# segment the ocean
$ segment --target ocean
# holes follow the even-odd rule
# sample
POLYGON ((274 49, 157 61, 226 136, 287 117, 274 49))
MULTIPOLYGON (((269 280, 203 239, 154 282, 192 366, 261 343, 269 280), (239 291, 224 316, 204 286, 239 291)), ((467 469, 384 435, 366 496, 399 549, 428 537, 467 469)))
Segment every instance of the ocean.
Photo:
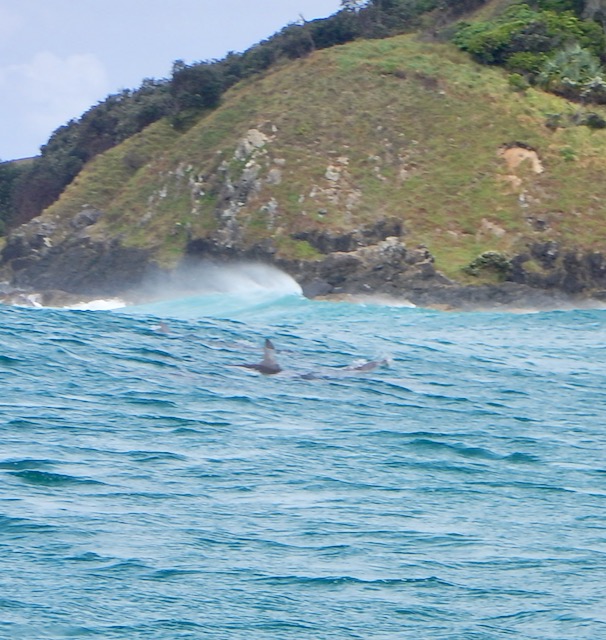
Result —
POLYGON ((117 301, 100 301, 69 309, 0 307, 0 420, 0 638, 34 640, 66 638, 268 640, 378 639, 453 640, 596 640, 606 637, 606 310, 446 313, 370 298, 361 303, 307 300, 287 277, 258 273, 251 279, 230 272, 215 289, 175 291, 145 304, 125 306, 117 301), (260 361, 265 338, 272 340, 283 372, 269 377, 235 365, 260 361), (354 368, 371 359, 382 364, 367 372, 354 368))

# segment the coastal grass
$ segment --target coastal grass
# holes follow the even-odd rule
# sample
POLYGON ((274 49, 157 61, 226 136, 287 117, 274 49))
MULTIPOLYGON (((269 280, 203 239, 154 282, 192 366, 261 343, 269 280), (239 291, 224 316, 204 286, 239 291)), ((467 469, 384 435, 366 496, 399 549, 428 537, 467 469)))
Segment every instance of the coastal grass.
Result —
MULTIPOLYGON (((466 280, 464 268, 479 254, 490 250, 512 255, 534 240, 550 240, 585 249, 603 245, 605 224, 602 203, 606 198, 606 131, 571 125, 573 115, 584 107, 536 90, 514 91, 503 70, 476 65, 468 56, 448 44, 422 41, 412 34, 383 40, 361 41, 315 53, 230 89, 219 109, 207 113, 188 132, 180 133, 161 121, 92 162, 45 215, 67 220, 87 204, 105 212, 91 233, 118 235, 125 244, 153 250, 162 264, 177 261, 189 240, 233 227, 249 245, 271 237, 280 255, 303 259, 317 259, 317 251, 291 237, 296 232, 316 230, 338 233, 390 216, 402 219, 408 245, 424 244, 436 258, 438 268, 451 277, 466 280), (527 161, 511 169, 498 151, 516 144, 535 150, 544 170, 536 174, 527 161), (236 151, 251 128, 265 135, 265 143, 244 157, 236 151), (567 125, 555 129, 546 123, 554 113, 567 125), (246 188, 245 177, 254 172, 254 187, 246 188), (269 179, 278 170, 280 178, 269 179)), ((591 109, 606 116, 602 106, 591 109)))

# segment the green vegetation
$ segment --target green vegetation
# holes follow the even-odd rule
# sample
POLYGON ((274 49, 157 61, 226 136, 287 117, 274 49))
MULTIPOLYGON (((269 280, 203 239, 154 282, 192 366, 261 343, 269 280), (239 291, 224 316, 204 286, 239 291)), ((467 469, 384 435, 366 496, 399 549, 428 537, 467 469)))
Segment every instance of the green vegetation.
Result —
POLYGON ((470 53, 479 62, 486 64, 500 64, 518 71, 532 71, 551 54, 568 45, 575 43, 597 55, 601 52, 604 46, 604 35, 600 26, 595 22, 581 20, 569 11, 559 13, 551 10, 534 10, 527 4, 514 4, 493 20, 461 25, 453 41, 462 49, 470 53))
POLYGON ((187 129, 198 117, 203 110, 216 108, 220 101, 223 90, 223 80, 217 66, 209 63, 202 63, 194 65, 187 65, 181 60, 174 62, 169 90, 172 98, 173 124, 179 130, 187 129))
POLYGON ((3 234, 7 225, 10 221, 12 212, 13 195, 14 185, 19 179, 20 174, 24 171, 25 167, 15 162, 0 162, 0 236, 3 234))
POLYGON ((602 104, 606 103, 606 73, 602 67, 602 60, 606 54, 606 41, 603 27, 594 20, 582 19, 585 2, 578 0, 539 0, 533 3, 516 3, 491 19, 460 25, 453 40, 455 44, 472 55, 475 60, 483 64, 503 66, 513 73, 511 83, 519 89, 523 87, 523 81, 572 100, 602 104))
POLYGON ((602 70, 599 59, 587 49, 583 49, 578 43, 556 52, 552 57, 546 59, 536 79, 537 85, 547 90, 574 100, 581 98, 584 102, 606 103, 606 80, 602 76, 602 70))
POLYGON ((602 230, 601 201, 606 198, 606 184, 600 179, 606 169, 606 129, 575 126, 582 117, 606 118, 602 106, 585 111, 565 99, 529 86, 522 92, 512 90, 506 74, 496 67, 480 67, 449 43, 421 42, 412 34, 387 39, 363 40, 317 53, 225 92, 219 107, 208 111, 186 131, 178 132, 166 118, 92 161, 45 215, 64 222, 66 233, 70 233, 69 221, 86 203, 105 212, 90 233, 120 238, 124 244, 149 249, 164 266, 178 260, 190 240, 220 233, 245 247, 271 239, 279 256, 315 260, 319 253, 296 235, 317 232, 339 235, 386 217, 402 219, 408 245, 426 244, 445 274, 474 281, 499 279, 504 271, 475 264, 475 277, 465 270, 482 254, 516 255, 528 241, 549 239, 590 248, 599 246, 602 230), (536 174, 529 160, 511 169, 500 150, 517 146, 536 151, 545 171, 536 174), (250 129, 259 132, 265 142, 245 153, 237 152, 250 129), (545 220, 542 230, 534 227, 532 220, 545 220))
POLYGON ((293 239, 287 236, 279 236, 276 240, 276 244, 279 251, 284 255, 288 256, 292 259, 299 260, 315 260, 321 258, 321 254, 306 241, 293 239))
POLYGON ((485 251, 476 258, 466 267, 462 270, 466 273, 473 276, 485 276, 488 272, 489 276, 494 276, 497 281, 503 281, 509 273, 511 269, 511 264, 509 259, 501 253, 494 251, 485 251))

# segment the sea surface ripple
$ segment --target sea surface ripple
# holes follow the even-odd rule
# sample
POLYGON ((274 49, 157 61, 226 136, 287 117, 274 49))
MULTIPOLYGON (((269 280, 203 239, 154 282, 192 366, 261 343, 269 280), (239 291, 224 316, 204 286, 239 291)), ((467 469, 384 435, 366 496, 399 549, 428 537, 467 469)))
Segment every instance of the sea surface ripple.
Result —
POLYGON ((252 299, 217 294, 109 312, 0 307, 0 445, 0 638, 36 640, 62 638, 147 639, 305 639, 594 640, 606 637, 606 437, 605 414, 606 310, 575 310, 531 313, 445 313, 397 306, 309 301, 296 294, 252 299), (284 373, 266 377, 233 365, 259 361, 264 338, 274 341, 284 373), (390 365, 365 373, 345 369, 362 360, 387 358, 390 365), (169 332, 159 330, 160 319, 168 323, 169 332))

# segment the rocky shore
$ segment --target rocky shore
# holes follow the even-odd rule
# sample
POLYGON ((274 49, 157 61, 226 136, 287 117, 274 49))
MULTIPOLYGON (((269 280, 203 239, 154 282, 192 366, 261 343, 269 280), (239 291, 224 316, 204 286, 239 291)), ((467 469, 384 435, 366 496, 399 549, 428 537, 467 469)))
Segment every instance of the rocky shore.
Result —
MULTIPOLYGON (((527 252, 507 259, 487 253, 477 266, 479 284, 462 284, 447 278, 436 269, 434 258, 425 246, 408 247, 399 220, 389 219, 342 234, 312 233, 296 238, 307 241, 317 252, 319 257, 307 260, 293 259, 279 255, 270 239, 252 247, 227 244, 218 236, 190 240, 181 264, 190 267, 200 263, 260 262, 278 267, 296 280, 307 297, 330 299, 359 299, 364 296, 380 296, 408 302, 417 306, 454 310, 508 308, 533 308, 546 309, 601 305, 606 299, 606 260, 601 253, 582 254, 562 248, 554 242, 530 245, 527 252), (487 284, 484 277, 488 273, 500 281, 487 284)), ((4 303, 50 306, 66 306, 82 300, 114 296, 134 298, 144 282, 163 273, 149 252, 123 246, 117 238, 94 238, 85 231, 95 222, 90 216, 74 225, 74 230, 58 243, 47 223, 40 218, 18 228, 9 237, 1 255, 1 265, 6 282, 0 296, 4 303)))

